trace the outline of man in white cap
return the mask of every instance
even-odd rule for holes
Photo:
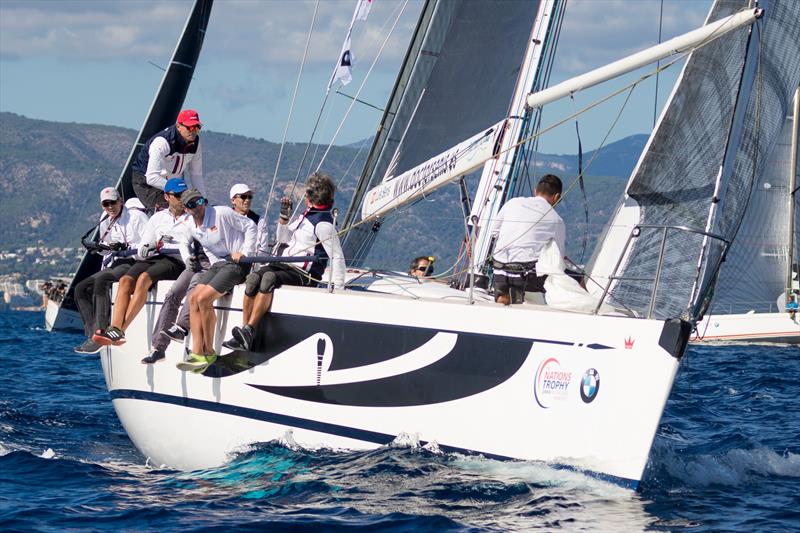
[[[111,312],[110,297],[111,286],[123,276],[134,262],[134,257],[122,258],[116,256],[115,252],[138,246],[144,233],[148,218],[144,212],[126,208],[122,203],[121,198],[116,188],[106,187],[101,191],[100,200],[104,212],[99,225],[99,240],[95,242],[87,239],[84,245],[92,252],[103,255],[102,270],[78,283],[75,288],[75,299],[83,322],[87,340],[74,349],[79,353],[97,353],[102,347],[90,338],[95,331],[108,326]]]
[[[251,208],[254,195],[251,188],[247,185],[243,183],[239,183],[232,186],[229,195],[234,211],[247,217],[255,223],[258,231],[257,236],[257,248],[256,253],[259,255],[264,254],[268,254],[270,250],[267,243],[268,237],[268,232],[266,226],[266,217],[262,217],[253,211]]]
[[[167,127],[150,138],[141,149],[132,167],[132,185],[136,195],[150,212],[167,207],[164,197],[164,188],[169,178],[183,177],[188,187],[206,192],[203,176],[202,159],[199,134],[202,127],[198,113],[190,108],[179,113],[175,124]]]

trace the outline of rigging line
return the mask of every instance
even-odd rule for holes
[[[309,30],[301,63],[293,93],[289,111],[278,156],[270,189],[265,206],[264,217],[268,216],[269,211],[281,161],[291,120],[300,82],[306,61],[314,26],[318,11],[320,0],[316,1],[311,23]]]
[[[340,178],[336,184],[336,188],[339,189],[340,186],[344,179],[348,176],[350,171],[362,152],[366,146],[366,143],[362,143],[357,152],[352,159],[346,170],[345,170]]]
[[[582,143],[580,135],[578,119],[576,117],[575,124],[578,146],[578,179],[583,199],[583,203],[585,218],[585,225],[583,239],[583,243],[580,261],[584,263],[586,249],[589,236],[589,211],[584,180]],[[573,103],[575,103],[574,95],[569,95]]]
[[[321,118],[330,93],[327,91],[319,111],[310,137],[308,143],[307,143],[301,160],[298,165],[297,170],[289,195],[290,199],[292,197],[302,170],[312,142],[319,125],[320,120]],[[296,214],[297,209],[295,209]]]
[[[321,159],[316,169],[318,172],[331,149],[337,137],[348,117],[356,101],[360,95],[369,77],[398,23],[409,1],[405,0],[393,24],[376,55],[359,88],[354,97],[332,139]]]
[[[363,100],[355,98],[337,89],[335,93],[362,104],[379,111],[383,112],[386,110]]]
[[[655,94],[654,98],[653,121],[653,128],[655,128],[657,119],[658,96],[659,88],[659,76],[660,75],[656,74],[655,81]],[[664,0],[661,0],[660,5],[659,29],[658,32],[658,44],[661,44],[662,40],[663,14]],[[661,64],[659,59],[656,66],[658,67]]]
[[[314,145],[314,151],[309,161],[309,166],[307,171],[302,174],[306,175],[311,174],[318,152],[320,148],[321,144],[318,143]],[[330,107],[324,112],[320,132],[325,132],[331,116],[333,113],[332,107]]]

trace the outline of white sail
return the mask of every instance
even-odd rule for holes
[[[463,141],[450,149],[395,177],[390,177],[366,194],[361,213],[362,220],[383,215],[394,209],[417,200],[447,184],[479,168],[491,157],[505,126],[505,120]]]

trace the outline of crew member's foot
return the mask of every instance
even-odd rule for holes
[[[104,346],[112,345],[119,346],[126,342],[124,332],[118,328],[112,326],[104,330],[101,329],[96,331],[92,338],[93,341],[99,345]]]
[[[234,339],[238,341],[241,347],[243,347],[239,349],[246,351],[250,351],[253,342],[254,334],[254,330],[250,325],[246,325],[240,328],[235,326],[232,330],[232,335]]]
[[[165,331],[165,334],[172,340],[180,342],[184,340],[188,333],[184,328],[177,324],[174,324]]]
[[[153,364],[157,362],[165,359],[165,353],[163,350],[159,350],[154,348],[148,355],[140,361],[144,364]]]
[[[87,354],[93,354],[97,353],[102,350],[102,346],[101,346],[91,339],[87,339],[80,345],[75,347],[74,350],[76,353]]]
[[[209,355],[190,353],[187,361],[180,362],[175,366],[182,371],[190,371],[199,373],[203,371],[215,361],[217,357],[217,355],[213,353]]]

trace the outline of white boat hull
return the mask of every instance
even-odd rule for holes
[[[697,329],[689,342],[697,343],[718,341],[761,342],[800,344],[800,315],[796,315],[793,320],[787,312],[781,313],[760,313],[709,315],[697,324]]]
[[[102,351],[101,361],[117,415],[136,446],[154,464],[189,470],[218,466],[244,445],[288,438],[301,446],[367,449],[385,445],[404,432],[423,442],[436,442],[442,450],[484,454],[489,457],[544,461],[588,472],[634,488],[643,474],[653,439],[672,386],[688,330],[677,323],[617,317],[601,317],[548,310],[544,307],[523,305],[508,308],[482,301],[470,306],[458,301],[424,300],[358,291],[330,293],[317,289],[285,287],[276,292],[272,313],[260,331],[262,352],[237,353],[221,358],[202,374],[183,373],[174,367],[183,357],[184,343],[171,343],[165,362],[144,366],[139,360],[148,352],[150,333],[168,285],[162,283],[156,301],[150,301],[128,330],[128,344]],[[241,286],[232,295],[219,301],[217,346],[241,320]]]
[[[57,303],[52,300],[48,300],[45,312],[45,326],[48,331],[59,330],[76,330],[83,331],[83,326],[81,318],[78,312],[73,310],[63,308]]]

